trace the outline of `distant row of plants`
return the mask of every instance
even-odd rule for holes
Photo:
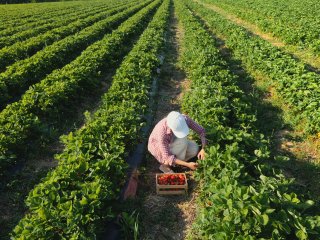
[[[16,33],[25,31],[30,29],[36,27],[46,24],[51,23],[60,19],[64,14],[68,15],[82,10],[87,11],[92,11],[98,8],[102,8],[106,5],[99,4],[98,3],[89,7],[85,5],[65,6],[64,8],[58,6],[54,9],[49,7],[41,9],[35,8],[28,8],[24,4],[25,8],[7,9],[8,5],[4,6],[2,4],[1,9],[0,20],[2,21],[2,25],[0,27],[0,37],[4,37],[12,35]],[[113,6],[112,2],[110,2],[110,6]],[[47,12],[42,13],[44,9]]]
[[[15,5],[0,5],[0,18],[2,22],[0,29],[0,36],[2,36],[2,32],[7,32],[6,28],[10,31],[12,27],[16,27],[20,30],[21,28],[24,29],[24,26],[29,29],[30,25],[37,26],[37,23],[41,24],[48,23],[51,19],[56,17],[61,16],[66,13],[74,11],[81,11],[81,9],[93,9],[99,7],[103,8],[104,6],[108,5],[109,7],[118,5],[120,3],[115,0],[110,0],[107,2],[102,1],[92,2],[71,2],[66,4],[64,3],[40,4],[26,5],[27,4]]]
[[[64,25],[34,36],[27,39],[16,42],[14,44],[6,46],[0,49],[0,71],[3,71],[7,67],[19,60],[26,59],[47,46],[52,44],[70,35],[76,34],[78,32],[92,25],[93,24],[106,18],[113,14],[114,14],[123,10],[123,6],[118,7],[107,8],[103,11],[96,9],[95,11],[84,14],[80,14],[81,18],[68,24]]]
[[[13,4],[30,3],[35,3],[52,2],[61,2],[76,1],[74,0],[0,0],[0,4]],[[94,0],[86,0],[89,1],[89,2]]]
[[[0,41],[0,49],[6,46],[10,46],[16,42],[23,41],[27,39],[38,35],[59,27],[64,26],[79,19],[98,14],[103,11],[111,9],[108,7],[99,7],[93,9],[87,8],[89,9],[84,9],[83,8],[81,12],[73,11],[75,12],[65,12],[64,16],[59,16],[54,19],[54,21],[50,21],[50,20],[46,23],[39,25],[32,27],[34,28],[28,29],[23,29],[18,32],[4,36],[1,36]],[[11,28],[15,29],[15,27]],[[10,29],[6,29],[9,30],[10,33]]]
[[[229,0],[205,0],[205,2],[216,4],[226,10],[237,15],[242,18],[258,25],[264,32],[270,32],[275,36],[283,40],[285,43],[294,45],[305,48],[309,48],[317,54],[320,54],[320,41],[319,37],[320,33],[319,25],[320,23],[320,15],[319,11],[320,5],[317,0],[310,0],[307,4],[298,0],[278,0],[268,1],[260,0],[256,1],[246,0],[235,1]]]
[[[84,50],[93,43],[101,39],[106,34],[110,33],[112,29],[142,8],[151,2],[149,1],[138,4],[135,1],[133,7],[131,4],[113,9],[103,13],[106,18],[93,24],[81,30],[75,34],[67,37],[48,46],[27,59],[21,60],[8,67],[5,72],[0,73],[0,109],[6,106],[12,99],[16,99],[30,86],[38,82],[55,69],[61,68],[75,58]]]
[[[191,89],[185,94],[182,105],[183,111],[205,127],[209,144],[205,160],[199,160],[199,167],[194,176],[199,183],[198,214],[189,236],[189,239],[318,239],[320,235],[320,215],[314,202],[305,196],[298,196],[290,186],[294,180],[286,179],[280,170],[271,167],[264,162],[270,158],[269,144],[265,137],[255,128],[256,117],[255,110],[243,91],[238,86],[239,79],[228,70],[228,65],[222,58],[217,48],[214,40],[199,20],[195,17],[182,0],[175,0],[178,18],[184,29],[183,50],[181,64],[191,82]]]

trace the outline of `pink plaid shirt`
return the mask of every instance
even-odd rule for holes
[[[169,165],[175,165],[176,156],[170,152],[169,144],[173,142],[174,138],[174,135],[171,129],[167,125],[167,119],[165,118],[160,121],[157,124],[154,128],[149,138],[148,145],[148,149],[151,154],[162,164]],[[202,147],[206,146],[205,129],[198,124],[190,118],[188,116],[184,115],[187,124],[189,128],[193,130],[200,135],[202,143]]]

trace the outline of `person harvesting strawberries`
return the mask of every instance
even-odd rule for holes
[[[148,145],[148,150],[157,160],[161,164],[159,168],[163,173],[173,172],[171,166],[179,165],[187,167],[193,170],[197,168],[198,164],[194,162],[189,162],[187,161],[196,156],[200,159],[204,159],[205,155],[206,137],[205,129],[193,120],[187,116],[175,111],[172,111],[163,119],[156,124],[149,138]],[[190,129],[194,130],[201,138],[202,146],[201,151],[195,141],[188,140],[187,137]]]

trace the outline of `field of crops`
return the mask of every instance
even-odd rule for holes
[[[224,9],[258,25],[264,32],[270,32],[284,41],[289,44],[298,45],[304,48],[308,48],[314,51],[318,56],[320,53],[320,31],[319,27],[320,21],[320,11],[319,13],[320,4],[318,1],[308,0],[309,1],[286,0],[275,1],[275,0],[268,1],[258,0],[257,1],[247,0],[234,1],[230,0],[206,0],[205,2],[216,4]]]
[[[312,51],[316,57],[320,51],[318,2],[314,0],[304,4],[295,0],[284,1],[174,0],[98,0],[34,4],[0,5],[0,189],[3,194],[0,198],[0,239],[102,239],[106,232],[106,224],[124,211],[143,212],[141,205],[119,203],[120,194],[126,183],[129,166],[127,161],[139,143],[149,137],[145,132],[150,116],[156,115],[151,103],[159,101],[164,97],[154,92],[156,81],[160,92],[162,88],[168,88],[163,71],[174,78],[173,72],[164,66],[169,64],[183,75],[188,83],[183,88],[179,108],[203,126],[207,133],[206,158],[199,163],[199,167],[192,175],[197,188],[190,188],[195,193],[194,217],[188,228],[189,232],[178,239],[320,239],[320,189],[315,181],[320,180],[319,159],[315,151],[313,160],[308,159],[306,150],[300,157],[301,166],[314,174],[303,181],[289,167],[295,165],[293,152],[284,153],[276,145],[274,138],[278,130],[290,129],[300,141],[314,144],[309,148],[319,149],[320,125],[320,70],[311,68],[301,60],[269,42],[211,8],[217,6],[251,23],[290,44]],[[122,223],[122,239],[149,239],[143,231],[151,231],[146,224],[139,232],[139,218],[126,214]],[[283,119],[267,113],[267,102],[273,104]],[[138,193],[137,202],[143,203],[155,190],[148,189],[146,193]],[[170,227],[163,213],[161,227]],[[173,53],[170,38],[175,38],[177,48]],[[172,28],[179,37],[172,36]],[[154,239],[162,239],[154,232]],[[146,165],[146,171],[155,172]],[[303,5],[313,5],[311,10]],[[257,87],[263,82],[264,89]],[[268,125],[269,129],[260,126]]]

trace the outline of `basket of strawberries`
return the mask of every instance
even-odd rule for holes
[[[159,174],[156,174],[156,188],[157,194],[169,195],[176,194],[183,194],[187,193],[188,188],[188,184],[187,179],[185,173],[163,173]]]

